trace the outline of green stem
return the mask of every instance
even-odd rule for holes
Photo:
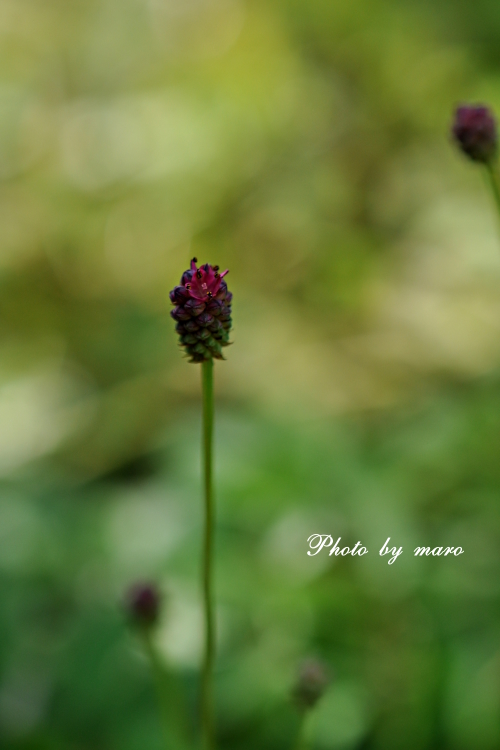
[[[297,736],[296,742],[294,746],[294,750],[307,750],[307,723],[308,712],[303,711],[301,715]]]
[[[203,587],[205,638],[205,642],[202,672],[201,713],[203,750],[214,750],[215,746],[213,686],[213,673],[215,653],[215,628],[213,606],[212,573],[214,514],[214,504],[212,488],[212,454],[214,405],[213,394],[213,359],[202,362],[203,439],[203,459],[205,514],[203,554]]]
[[[157,653],[152,641],[149,629],[143,628],[141,632],[145,649],[149,659],[156,686],[158,701],[166,749],[170,750],[170,745],[171,729],[169,713],[169,697],[166,691],[163,676],[163,669]]]
[[[500,218],[500,189],[498,181],[498,177],[495,168],[491,162],[487,162],[485,166],[488,178],[495,202],[498,213]]]
[[[152,640],[151,631],[147,628],[143,628],[141,632],[145,649],[149,659],[156,686],[159,707],[166,748],[170,750],[174,747],[183,750],[189,746],[188,723],[185,707],[183,702],[180,687],[174,679],[172,674],[166,669],[159,656]]]

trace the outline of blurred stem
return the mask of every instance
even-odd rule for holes
[[[165,667],[157,652],[152,639],[150,628],[142,628],[142,635],[145,649],[149,659],[155,682],[166,748],[170,750],[174,746],[178,748],[187,748],[189,744],[187,715],[183,701],[180,687]]]
[[[296,743],[294,746],[294,750],[307,750],[307,728],[308,722],[307,720],[309,712],[303,711],[301,714]]]
[[[171,727],[169,717],[169,707],[170,703],[164,680],[164,674],[162,665],[151,638],[151,632],[149,628],[141,628],[144,646],[149,659],[156,687],[158,701],[166,749],[170,750],[170,745]]]
[[[203,585],[205,640],[202,674],[201,709],[202,737],[203,750],[213,750],[215,746],[214,733],[213,674],[215,651],[215,629],[213,607],[213,570],[213,553],[214,505],[212,487],[212,456],[214,403],[213,394],[213,359],[202,362],[203,439],[204,506],[205,510],[203,557]]]
[[[494,166],[491,162],[486,162],[486,170],[493,195],[498,213],[500,219],[500,189],[498,181],[498,176],[496,170]]]

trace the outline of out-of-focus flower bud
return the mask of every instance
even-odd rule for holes
[[[181,344],[185,349],[190,358],[190,362],[202,362],[214,358],[222,359],[222,347],[229,345],[229,333],[231,326],[231,304],[232,296],[223,280],[228,271],[219,273],[219,267],[205,264],[197,268],[195,257],[191,262],[191,268],[183,273],[180,286],[176,286],[170,293],[170,300],[175,306],[170,315],[177,321],[176,330],[179,335]]]
[[[471,159],[478,162],[488,163],[494,158],[497,148],[497,127],[493,112],[485,105],[462,105],[457,108],[452,128],[453,135],[460,149]]]
[[[156,585],[149,583],[136,583],[130,587],[125,596],[125,608],[131,622],[135,625],[141,627],[149,628],[156,624],[159,617],[161,605],[161,595]]]
[[[328,675],[325,665],[318,660],[310,658],[304,661],[300,665],[295,685],[292,692],[292,696],[296,705],[300,710],[305,711],[313,708],[326,690],[330,681]]]

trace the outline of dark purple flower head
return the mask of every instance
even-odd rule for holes
[[[460,149],[472,160],[485,163],[490,162],[496,154],[497,146],[497,129],[495,119],[490,109],[483,105],[462,105],[457,108],[452,128],[453,135]]]
[[[159,590],[154,584],[148,583],[136,583],[130,587],[125,596],[125,609],[132,623],[140,627],[152,627],[158,620],[160,611],[161,597]]]
[[[197,259],[193,258],[190,268],[182,274],[181,283],[170,292],[170,300],[175,307],[170,314],[177,323],[176,330],[180,337],[180,343],[184,347],[192,362],[202,362],[214,358],[222,359],[222,347],[229,345],[229,333],[231,326],[231,305],[232,295],[228,290],[224,278],[229,271],[219,272],[219,267],[207,264],[197,267]]]
[[[300,710],[305,711],[313,708],[325,692],[330,682],[325,665],[316,659],[306,659],[300,666],[295,685],[292,694],[295,703]]]

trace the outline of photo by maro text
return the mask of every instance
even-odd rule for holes
[[[329,556],[365,556],[369,551],[359,540],[353,547],[345,546],[341,547],[341,537],[338,538],[334,544],[332,536],[327,534],[311,534],[307,540],[309,548],[307,552],[308,556],[314,556],[320,553],[323,549],[328,550]],[[415,547],[413,552],[414,556],[426,557],[431,556],[436,557],[452,555],[457,557],[465,552],[461,546],[454,547],[452,546],[440,546],[432,548],[428,546]],[[382,546],[378,553],[380,557],[388,556],[388,564],[393,564],[403,552],[403,547],[390,546],[390,537],[388,537]]]

